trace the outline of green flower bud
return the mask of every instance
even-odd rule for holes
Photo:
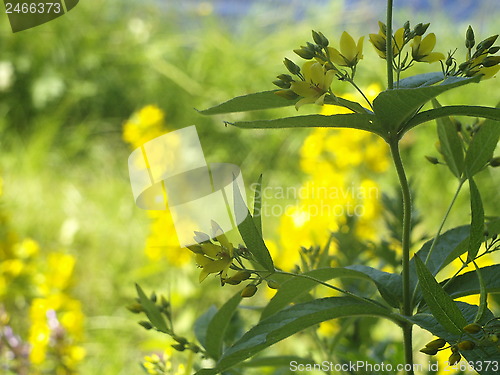
[[[140,313],[144,311],[141,304],[136,302],[131,304],[130,304],[126,306],[127,309],[133,313],[136,314]]]
[[[199,353],[201,349],[200,348],[198,345],[194,344],[193,343],[190,347],[191,351],[193,351],[195,353]]]
[[[289,100],[293,100],[298,98],[299,97],[294,91],[287,89],[289,90],[280,90],[273,93],[275,94]]]
[[[253,284],[249,284],[243,289],[241,293],[241,297],[246,298],[252,297],[257,291],[257,286]]]
[[[267,280],[267,284],[269,288],[274,289],[279,289],[280,285],[280,284],[273,280]]]
[[[495,54],[500,50],[500,46],[493,46],[495,47],[491,47],[488,51],[489,54]]]
[[[182,352],[183,351],[186,349],[184,345],[180,344],[173,344],[170,346],[178,351]]]
[[[240,281],[240,282],[248,279],[249,277],[250,279],[251,273],[248,271],[239,271],[234,275],[230,277],[231,280],[236,281]]]
[[[438,349],[434,348],[425,347],[421,349],[420,348],[420,353],[421,352],[428,355],[436,355],[438,351]]]
[[[439,160],[435,157],[431,156],[427,156],[427,154],[425,157],[430,163],[435,165],[438,164],[439,164]]]
[[[283,62],[285,66],[288,70],[291,73],[296,75],[296,74],[300,73],[300,67],[293,62],[287,58],[285,58]]]
[[[453,64],[453,60],[454,60],[451,54],[448,54],[448,56],[445,62],[445,63],[447,66],[451,66]]]
[[[462,356],[458,353],[454,353],[448,358],[449,365],[454,365],[460,361],[461,357]]]
[[[497,334],[491,334],[488,336],[488,340],[493,343],[497,343],[499,340],[499,338]]]
[[[171,337],[180,344],[184,346],[188,343],[188,340],[186,338],[177,336],[176,337],[175,335]]]
[[[430,25],[430,23],[428,23],[424,24],[420,23],[415,26],[414,31],[417,36],[422,36],[427,30]]]
[[[286,74],[281,74],[277,76],[277,78],[285,82],[286,82],[290,83],[294,81],[292,77],[290,75]]]
[[[139,322],[138,323],[138,324],[145,328],[147,330],[149,330],[153,328],[153,325],[148,321],[141,321]]]
[[[500,56],[488,56],[483,59],[482,62],[481,62],[484,67],[490,67],[495,66],[500,63]]]
[[[482,326],[480,324],[476,323],[472,323],[467,325],[463,328],[464,331],[468,333],[473,334],[480,332],[482,330]]]
[[[316,44],[321,47],[326,47],[329,45],[329,41],[328,40],[321,32],[317,32],[313,30],[312,33],[313,39]]]
[[[489,50],[490,47],[492,47],[498,37],[498,35],[494,35],[487,38],[481,42],[477,45],[476,50],[477,50],[474,55],[477,56],[478,56],[484,52],[484,51]]]
[[[459,350],[463,351],[466,350],[470,350],[474,349],[475,345],[474,341],[466,340],[457,344]]]
[[[429,348],[434,349],[438,349],[444,347],[446,344],[446,340],[442,339],[443,338],[438,338],[426,344],[426,347]]]
[[[290,88],[291,84],[291,83],[283,81],[278,79],[279,80],[274,80],[272,83],[277,86],[281,88],[286,89]]]
[[[307,60],[309,60],[315,57],[315,52],[303,47],[302,48],[293,50],[297,55]]]
[[[155,303],[156,303],[157,299],[157,296],[155,292],[152,292],[151,297],[150,295],[150,300]]]
[[[475,44],[475,39],[473,30],[470,24],[466,32],[466,40],[465,44],[468,49],[472,48]]]
[[[500,157],[495,157],[491,159],[489,163],[491,167],[499,167],[500,165]]]

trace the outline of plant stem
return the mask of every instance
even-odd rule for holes
[[[388,89],[393,89],[393,70],[392,63],[393,65],[392,33],[392,20],[393,4],[393,0],[387,0],[387,9],[386,32],[386,53],[387,71]]]
[[[406,176],[399,149],[399,140],[397,137],[390,140],[389,144],[392,156],[401,186],[403,201],[403,213],[402,258],[402,275],[403,299],[402,314],[408,317],[412,316],[412,310],[410,288],[410,269],[409,265],[410,257],[410,242],[411,220],[411,212],[412,208],[409,184]],[[408,322],[402,325],[404,340],[405,364],[413,365],[412,336],[412,324]],[[413,375],[413,369],[407,371],[407,375]]]

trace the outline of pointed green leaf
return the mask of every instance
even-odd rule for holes
[[[465,171],[468,178],[472,177],[484,168],[492,157],[500,137],[500,121],[485,120],[473,137],[465,156]],[[494,109],[500,113],[500,109],[496,108]]]
[[[463,172],[464,159],[463,142],[458,134],[456,126],[449,117],[444,117],[437,119],[437,129],[441,147],[441,151],[450,170],[457,178],[460,178]],[[435,108],[441,108],[441,106],[437,100],[433,98],[432,103]]]
[[[477,271],[470,271],[458,276],[447,285],[446,290],[453,299],[471,295],[476,295],[481,293],[481,284]],[[494,265],[480,268],[480,273],[484,283],[485,289],[485,293],[500,293],[500,269],[500,265]],[[443,285],[448,283],[448,279],[440,283]]]
[[[291,303],[295,302],[315,287],[320,286],[318,282],[308,278],[302,277],[292,277],[291,278],[282,283],[279,289],[263,310],[260,319],[262,320],[272,315],[286,307]],[[360,272],[351,270],[344,268],[324,268],[306,272],[302,275],[322,281],[326,281],[338,278],[358,278],[368,280],[371,278]]]
[[[160,311],[157,305],[148,298],[142,289],[138,284],[135,284],[139,299],[142,306],[146,315],[150,321],[153,326],[158,330],[164,333],[168,333],[169,331],[164,317]]]
[[[423,123],[436,119],[449,116],[460,116],[477,117],[500,121],[500,109],[496,108],[477,106],[472,106],[458,105],[456,106],[446,106],[421,112],[414,116],[403,128],[402,133],[403,133]]]
[[[444,76],[442,72],[431,72],[429,73],[425,73],[412,76],[402,79],[394,83],[394,87],[401,89],[406,88],[413,88],[429,86],[439,82],[443,80]]]
[[[238,186],[235,181],[233,185],[236,219],[239,224],[238,229],[243,240],[248,249],[254,257],[256,261],[260,263],[267,270],[271,272],[275,270],[272,258],[265,244],[263,239],[255,225],[254,221],[247,208],[239,190]],[[246,216],[242,217],[240,216],[242,212],[246,212]]]
[[[476,184],[472,178],[469,179],[470,193],[471,215],[471,223],[469,241],[468,260],[473,260],[476,256],[481,245],[484,239],[484,210],[480,194]]]
[[[261,92],[253,93],[236,97],[217,105],[207,109],[198,112],[205,115],[210,115],[258,110],[286,107],[295,105],[300,98],[293,100],[289,100],[275,94],[278,90],[270,90]],[[327,98],[324,103],[342,106],[350,109],[354,112],[361,113],[368,113],[369,111],[356,102],[337,97],[334,99]]]
[[[326,116],[327,115],[308,115],[298,116],[268,120],[263,120],[236,122],[232,124],[237,127],[244,128],[263,128],[267,129],[286,128],[330,127],[335,128],[351,128],[363,130],[376,134],[385,139],[386,133],[381,127],[377,121],[374,115],[366,114],[353,113],[351,114],[342,114]]]
[[[225,351],[214,369],[203,372],[196,372],[200,375],[212,374],[226,370],[251,357],[274,344],[304,329],[328,320],[350,316],[376,316],[391,319],[395,318],[390,311],[382,307],[378,307],[372,304],[349,297],[329,297],[295,305],[279,312],[261,321],[240,338],[236,343]]]
[[[261,174],[256,184],[255,185],[254,204],[253,213],[253,218],[255,226],[259,233],[261,237],[263,237],[262,226],[262,214],[261,210],[262,202],[262,174]]]
[[[474,321],[477,322],[481,320],[485,313],[487,308],[487,299],[488,293],[484,278],[483,279],[482,270],[477,266],[476,262],[473,262],[479,283],[480,289],[480,301],[478,310],[475,318]]]
[[[467,323],[463,315],[451,297],[445,292],[441,286],[435,279],[429,270],[416,254],[415,257],[415,262],[417,273],[421,286],[424,299],[431,312],[439,323],[450,332],[456,334],[460,334],[463,328]]]
[[[433,98],[446,91],[474,82],[479,82],[480,77],[464,78],[453,77],[446,79],[441,85],[412,88],[407,88],[388,90],[381,92],[375,100],[373,104],[375,114],[383,126],[389,131],[398,131],[404,128],[404,123],[409,121],[423,105]]]
[[[317,362],[313,359],[300,357],[296,356],[284,355],[282,356],[260,357],[252,359],[246,362],[241,363],[238,367],[247,367],[271,367],[275,368],[280,367],[284,367],[289,368],[292,361],[296,362],[298,364],[308,364],[313,365]]]
[[[206,343],[207,329],[209,324],[213,317],[217,313],[217,309],[213,304],[209,309],[196,320],[194,326],[194,332],[197,339],[200,344],[206,349]]]
[[[222,352],[223,339],[231,318],[238,306],[242,298],[241,295],[241,291],[239,291],[222,306],[212,318],[208,325],[206,334],[205,345],[207,352],[212,358],[217,359],[219,358]]]
[[[402,294],[402,280],[401,276],[402,275],[384,272],[374,268],[362,265],[353,265],[346,268],[361,272],[367,275],[376,285],[381,295],[388,304],[392,307],[399,308],[403,299]]]

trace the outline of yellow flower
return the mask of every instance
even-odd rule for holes
[[[328,47],[330,58],[333,63],[341,66],[354,67],[363,57],[362,51],[363,47],[364,36],[360,37],[357,44],[355,42],[351,35],[344,31],[341,37],[340,42],[340,51],[332,47]]]
[[[292,82],[291,85],[291,90],[303,98],[298,101],[295,106],[297,110],[302,105],[310,103],[315,103],[319,105],[322,105],[336,72],[332,70],[325,71],[323,67],[319,62],[309,61],[303,65],[302,72],[304,76],[304,81]]]
[[[445,57],[442,53],[436,52],[432,52],[435,46],[436,42],[436,37],[434,33],[430,33],[422,40],[422,36],[415,36],[413,40],[412,47],[412,56],[413,60],[420,62],[424,62],[431,63],[441,60],[445,59]]]
[[[385,24],[379,22],[379,34],[369,34],[369,39],[375,48],[376,51],[381,58],[386,59],[386,37]],[[393,45],[393,57],[396,57],[402,50],[404,43],[404,28],[400,28],[394,33],[392,47]]]

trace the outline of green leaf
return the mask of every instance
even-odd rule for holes
[[[437,119],[437,125],[438,135],[441,146],[441,151],[450,170],[456,177],[460,179],[463,172],[464,164],[464,159],[463,142],[458,134],[456,126],[449,117],[444,117]],[[437,100],[433,98],[432,103],[435,108],[441,108],[441,106]]]
[[[485,282],[482,273],[481,269],[479,268],[475,262],[473,262],[478,279],[480,288],[480,302],[478,310],[475,319],[475,322],[479,322],[485,313],[487,308],[487,298],[488,294]]]
[[[444,79],[444,74],[441,72],[431,72],[429,73],[425,73],[412,76],[402,79],[394,83],[394,87],[397,87],[398,89],[423,87],[427,86],[432,85],[441,81]]]
[[[385,139],[387,134],[377,121],[374,115],[366,114],[353,113],[351,114],[342,114],[326,116],[327,115],[308,115],[298,116],[268,120],[245,121],[232,123],[232,125],[241,128],[263,128],[267,129],[286,128],[330,127],[335,128],[351,128],[363,130],[376,134]]]
[[[484,210],[480,194],[477,186],[472,178],[469,178],[470,195],[471,211],[471,225],[470,230],[469,243],[468,260],[473,260],[476,256],[484,238]]]
[[[452,116],[460,116],[477,117],[500,121],[500,109],[496,108],[477,106],[472,106],[459,105],[455,106],[446,106],[421,112],[415,115],[403,128],[403,133],[423,123],[443,117]]]
[[[295,105],[300,98],[293,100],[289,100],[275,94],[278,90],[270,90],[261,92],[253,93],[236,97],[217,105],[207,109],[198,112],[205,115],[210,115],[258,110],[286,107]],[[337,97],[334,99],[329,99],[325,100],[325,104],[330,104],[342,106],[350,109],[358,113],[366,113],[370,112],[363,107],[359,103]]]
[[[451,297],[446,293],[442,287],[434,278],[429,270],[416,254],[415,257],[415,261],[417,273],[421,286],[424,299],[431,312],[440,324],[450,332],[456,334],[460,334],[463,328],[467,323],[463,315]]]
[[[238,229],[245,244],[257,262],[270,272],[274,272],[275,270],[272,258],[265,244],[263,239],[255,225],[254,221],[247,208],[239,190],[238,186],[235,182],[233,185],[236,219],[239,224]],[[244,218],[240,216],[242,212],[246,212],[246,216]]]
[[[279,312],[261,321],[240,338],[235,344],[226,350],[214,368],[204,372],[199,372],[195,374],[212,374],[226,370],[251,357],[274,344],[304,329],[328,320],[350,316],[375,316],[393,319],[394,317],[388,310],[382,307],[378,307],[370,303],[347,297],[329,297],[295,305]]]
[[[481,284],[477,271],[470,271],[458,276],[449,283],[446,288],[446,292],[449,293],[452,298],[458,298],[466,296],[480,294],[481,292]],[[480,268],[481,277],[483,280],[485,288],[485,292],[490,293],[500,293],[500,278],[497,276],[500,275],[500,265],[494,265]],[[441,282],[442,285],[446,284],[449,280],[445,280]]]
[[[491,120],[485,120],[478,130],[474,135],[466,153],[465,160],[465,171],[468,178],[472,177],[484,168],[492,157],[500,137],[500,122]],[[500,114],[500,109],[496,108],[494,109]]]
[[[297,301],[315,287],[322,286],[317,281],[303,277],[291,276],[289,280],[284,281],[272,299],[271,299],[262,312],[260,320],[267,318],[281,310],[293,302]],[[358,278],[367,280],[371,279],[359,271],[350,270],[345,268],[322,268],[303,273],[303,275],[322,281],[326,281],[338,278]]]
[[[261,210],[262,202],[262,174],[261,174],[256,184],[255,192],[254,197],[253,220],[256,228],[258,231],[261,237],[263,237],[262,226],[262,214]]]
[[[476,369],[480,375],[498,375],[498,368],[495,368],[490,365],[488,370],[485,369],[487,363],[500,363],[500,353],[495,346],[486,346],[480,343],[472,350],[462,351],[461,353],[468,362],[475,364],[480,363],[484,365],[482,370]],[[439,324],[439,323],[432,314],[419,313],[407,319],[430,332],[436,336],[444,339],[450,343],[456,343],[462,338],[462,334],[455,334],[450,332]],[[456,302],[457,305],[468,323],[473,323],[474,319],[477,314],[478,307],[461,302]],[[485,315],[479,323],[484,324],[489,320],[493,318],[491,311],[487,310]]]
[[[164,333],[168,333],[169,331],[165,320],[157,305],[148,298],[142,289],[138,284],[135,284],[141,306],[142,306],[146,315],[150,321],[153,326],[158,330]]]
[[[213,317],[209,323],[207,328],[205,348],[210,356],[215,359],[219,358],[222,352],[223,339],[231,318],[242,299],[240,290],[222,306]]]
[[[374,268],[362,265],[353,265],[346,268],[361,272],[368,276],[376,285],[381,295],[388,304],[392,307],[399,308],[403,298],[402,295],[402,280],[401,276],[402,275],[384,272]]]
[[[194,332],[197,339],[200,344],[206,349],[206,343],[207,329],[209,324],[213,317],[217,313],[217,309],[213,304],[209,309],[196,320],[194,326]]]
[[[380,93],[373,103],[375,114],[384,128],[390,131],[399,131],[404,129],[404,123],[409,121],[418,111],[423,105],[433,98],[446,91],[474,82],[479,82],[480,77],[462,78],[453,77],[446,79],[441,85],[413,88],[407,88],[387,90]]]
[[[272,368],[281,367],[285,367],[289,368],[291,362],[295,362],[298,364],[309,364],[313,365],[317,362],[313,359],[295,356],[291,356],[283,355],[284,356],[279,356],[261,357],[252,359],[246,362],[241,363],[238,367],[274,367]]]

